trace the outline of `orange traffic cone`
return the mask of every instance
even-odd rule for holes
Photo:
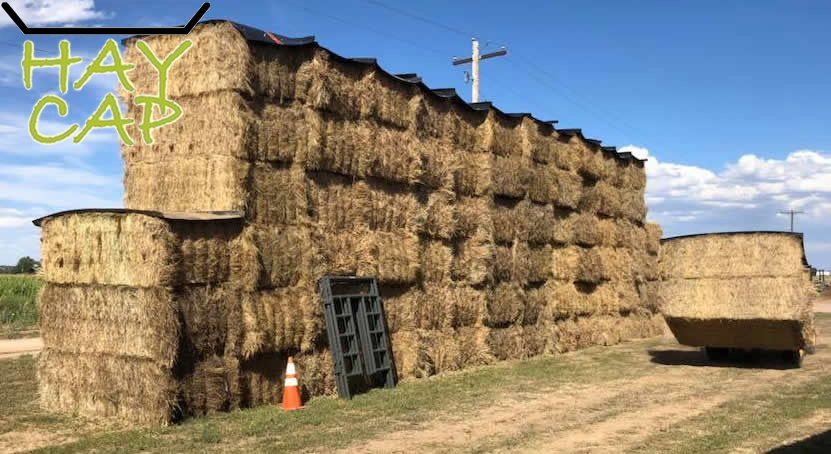
[[[291,410],[302,409],[303,407],[300,396],[297,377],[293,357],[289,357],[286,370],[282,401],[282,410]]]

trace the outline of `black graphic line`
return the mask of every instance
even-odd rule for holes
[[[8,2],[3,2],[2,7],[24,35],[91,35],[114,34],[127,34],[156,35],[160,34],[173,35],[184,35],[188,34],[208,10],[210,6],[210,2],[204,2],[203,4],[186,25],[182,26],[166,27],[28,27],[13,9]]]

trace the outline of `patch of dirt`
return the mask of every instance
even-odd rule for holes
[[[649,437],[666,430],[671,426],[702,414],[728,401],[775,391],[779,384],[786,382],[790,385],[811,381],[827,373],[826,365],[831,359],[831,349],[819,347],[816,354],[806,357],[803,369],[793,369],[759,364],[739,365],[709,363],[701,352],[674,344],[665,344],[655,348],[658,354],[632,352],[626,344],[616,348],[647,360],[675,355],[681,360],[660,363],[655,367],[644,367],[640,377],[589,384],[576,383],[522,396],[516,399],[503,398],[472,414],[436,418],[416,428],[389,432],[359,443],[341,451],[363,453],[452,452],[618,452],[636,448]],[[831,340],[820,336],[820,343],[826,344]]]
[[[13,358],[27,354],[34,354],[40,352],[43,347],[43,343],[42,338],[37,337],[33,338],[7,339],[0,340],[0,359],[6,359]]]
[[[59,434],[46,432],[35,430],[28,430],[26,431],[13,431],[0,434],[0,452],[5,453],[12,453],[28,451],[47,446],[54,446],[60,444],[69,442],[74,440]]]

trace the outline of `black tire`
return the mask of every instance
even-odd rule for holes
[[[783,355],[786,362],[796,367],[797,368],[801,368],[805,354],[805,351],[801,349],[797,350],[792,350],[784,351]]]
[[[714,361],[721,361],[727,359],[729,354],[729,349],[724,347],[705,347],[705,352],[709,360]]]

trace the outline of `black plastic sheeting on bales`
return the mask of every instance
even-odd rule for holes
[[[422,79],[415,73],[397,74],[391,74],[379,66],[375,58],[346,58],[318,44],[313,36],[293,38],[270,32],[265,31],[249,26],[226,20],[207,20],[199,23],[206,24],[228,22],[235,26],[248,41],[263,43],[276,46],[302,47],[313,46],[324,50],[337,60],[355,65],[368,66],[402,83],[418,85],[423,93],[447,99],[473,112],[485,114],[489,111],[493,111],[504,118],[515,120],[526,117],[547,128],[569,137],[576,136],[592,148],[600,151],[621,161],[632,162],[642,167],[646,159],[640,159],[629,153],[618,153],[616,147],[610,146],[602,146],[600,140],[585,137],[580,129],[555,129],[556,120],[539,120],[529,113],[505,113],[489,102],[467,103],[458,95],[455,89],[451,88],[432,89],[423,83]],[[126,43],[141,36],[132,36],[122,40],[122,45]]]

